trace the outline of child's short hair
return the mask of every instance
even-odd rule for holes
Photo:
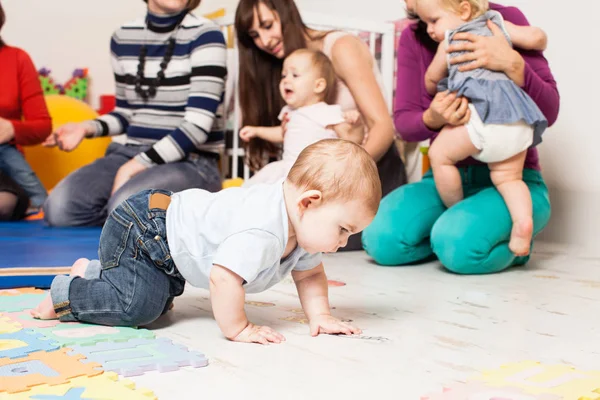
[[[471,7],[472,11],[471,15],[471,19],[476,18],[482,15],[489,10],[489,4],[488,0],[440,0],[442,5],[447,7],[453,10],[458,11],[461,3],[465,1],[469,3]]]
[[[323,52],[306,48],[302,48],[293,52],[288,56],[295,55],[307,55],[311,57],[312,65],[318,72],[318,76],[326,81],[326,88],[322,94],[324,102],[328,104],[335,104],[337,96],[337,76],[331,61]]]
[[[364,201],[369,210],[376,214],[382,195],[381,184],[376,164],[372,157],[360,146],[350,141],[339,139],[324,139],[308,146],[300,154],[290,171],[287,178],[292,184],[303,190],[318,190],[322,193],[324,202],[337,200],[346,201],[355,200]]]

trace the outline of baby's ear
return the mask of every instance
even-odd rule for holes
[[[462,0],[459,6],[460,16],[462,20],[466,22],[470,20],[473,14],[473,8],[470,2],[465,0]]]
[[[314,88],[314,92],[317,94],[322,94],[327,88],[327,83],[325,79],[323,78],[318,78],[315,82]]]
[[[297,203],[301,216],[309,207],[315,207],[321,204],[322,200],[322,193],[318,190],[309,190],[302,193],[298,199]]]

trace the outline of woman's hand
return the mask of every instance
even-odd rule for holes
[[[468,100],[463,97],[457,98],[456,94],[445,91],[437,93],[432,101],[430,107],[423,113],[423,120],[426,126],[432,130],[437,130],[446,125],[451,125],[458,126],[466,124],[470,119],[471,114],[468,105]]]
[[[522,86],[524,83],[524,68],[525,64],[521,55],[513,49],[507,40],[502,31],[495,23],[488,21],[488,26],[494,35],[487,37],[481,36],[470,33],[458,33],[453,37],[453,41],[465,41],[450,45],[446,51],[449,53],[466,51],[466,53],[449,59],[451,64],[467,63],[459,67],[459,71],[469,71],[478,68],[483,68],[506,73],[517,85]]]
[[[113,182],[113,186],[111,194],[112,196],[119,189],[128,181],[133,177],[139,173],[148,168],[133,158],[121,166],[118,170]]]
[[[5,144],[11,141],[14,137],[14,127],[12,123],[7,119],[3,118],[0,117],[0,144]]]
[[[47,138],[42,144],[44,147],[51,147],[58,146],[60,150],[69,152],[77,148],[86,135],[93,132],[93,127],[87,122],[83,122],[81,123],[68,123],[60,127]]]

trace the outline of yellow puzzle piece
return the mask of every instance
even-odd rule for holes
[[[580,371],[571,366],[563,365],[546,365],[533,361],[527,361],[518,363],[503,365],[500,369],[484,371],[482,375],[472,379],[483,381],[490,386],[508,386],[517,387],[529,393],[536,394],[544,393],[558,395],[564,400],[600,400],[600,371]]]
[[[24,400],[40,395],[70,398],[95,399],[116,399],[139,400],[155,400],[157,398],[152,391],[135,387],[135,383],[127,379],[123,379],[119,380],[117,374],[113,372],[106,372],[102,374],[94,377],[80,377],[71,379],[69,383],[54,386],[46,385],[37,386],[28,391],[12,394],[0,394],[0,400]]]
[[[11,333],[16,332],[22,329],[22,325],[18,323],[11,320],[11,319],[0,314],[0,334]]]

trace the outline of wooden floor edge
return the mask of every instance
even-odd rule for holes
[[[19,276],[27,276],[56,275],[69,274],[72,267],[68,267],[40,267],[18,268],[0,268],[0,277]]]

